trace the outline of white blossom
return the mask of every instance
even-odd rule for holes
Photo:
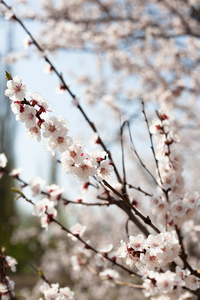
[[[16,266],[18,263],[15,258],[14,258],[10,256],[6,256],[6,261],[12,272],[16,272]]]
[[[86,226],[83,226],[79,223],[76,224],[71,227],[70,228],[70,232],[71,230],[72,234],[68,233],[68,237],[69,235],[72,239],[72,240],[76,241],[78,239],[74,236],[78,235],[77,236],[83,237],[82,236],[86,229]]]
[[[35,178],[31,180],[30,185],[30,187],[32,191],[34,196],[39,195],[41,191],[43,186],[44,186],[45,181],[41,178],[39,177],[35,177]]]
[[[0,156],[0,168],[5,168],[7,164],[7,159],[5,154],[3,153],[1,153]]]
[[[16,76],[12,79],[14,80],[8,80],[7,83],[7,89],[5,90],[5,94],[10,100],[17,101],[22,101],[25,97],[27,89],[25,85],[22,84],[22,81],[20,77],[18,76]]]

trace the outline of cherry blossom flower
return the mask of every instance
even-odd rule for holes
[[[73,163],[80,164],[83,162],[83,152],[82,145],[76,142],[72,144],[66,151],[62,153],[62,164],[67,164],[69,160],[70,164],[73,160]]]
[[[102,253],[107,255],[108,253],[112,251],[113,248],[113,244],[109,244],[105,247],[100,249],[99,251],[102,252]]]
[[[6,261],[8,266],[11,270],[12,272],[16,272],[16,266],[18,263],[15,258],[14,258],[10,256],[6,256]]]
[[[54,207],[54,203],[47,198],[45,198],[41,200],[36,203],[34,207],[34,210],[33,214],[40,217],[46,214],[46,213],[52,216],[52,217],[56,217],[57,213],[56,209]]]
[[[130,236],[129,238],[128,247],[134,249],[136,251],[143,251],[143,248],[144,250],[147,246],[144,236],[141,234],[137,235],[139,236],[133,237],[135,236]]]
[[[121,257],[129,267],[133,268],[137,262],[140,262],[140,258],[136,255],[132,255],[133,252],[127,247],[126,243],[121,240],[121,245],[118,250],[117,255],[118,253],[118,257]]]
[[[65,288],[60,288],[60,293],[59,297],[61,297],[56,300],[72,300],[74,299],[74,295],[75,295],[73,291],[71,291],[69,287],[63,287]]]
[[[68,131],[65,125],[66,125],[63,121],[53,116],[51,116],[47,122],[42,123],[41,128],[43,132],[43,136],[46,138],[50,138],[54,136],[56,137],[59,133],[60,130],[64,129],[66,135],[68,132]]]
[[[41,140],[41,134],[40,127],[37,125],[34,126],[29,128],[29,132],[28,130],[26,134],[29,139],[37,138],[38,142],[42,141]]]
[[[49,186],[46,186],[44,190],[48,193],[50,194],[50,200],[54,202],[56,205],[61,196],[64,191],[64,188],[59,186],[55,184],[53,184]]]
[[[74,176],[75,174],[79,179],[83,181],[87,181],[89,177],[90,176],[91,176],[95,175],[96,171],[95,167],[92,164],[90,160],[85,159],[82,164],[78,165],[77,166],[77,167],[73,169],[74,172]]]
[[[106,259],[102,254],[98,253],[96,254],[95,255],[95,262],[97,266],[102,267],[106,267],[107,264],[107,260]]]
[[[141,254],[141,258],[140,256],[141,261],[145,266],[148,270],[153,270],[157,267],[161,267],[162,265],[162,261],[158,256],[158,251],[154,250],[156,249],[152,249],[148,251],[144,254]]]
[[[52,284],[50,285],[45,282],[44,281],[43,285],[40,286],[40,290],[44,295],[46,300],[56,299],[57,294],[58,295],[59,286],[58,282],[57,284]]]
[[[26,35],[26,36],[23,41],[24,45],[25,50],[26,49],[32,44],[32,40],[30,36],[31,35]]]
[[[115,281],[119,279],[119,277],[120,277],[118,272],[112,269],[105,269],[105,270],[99,273],[99,277],[100,276],[102,280],[106,280]]]
[[[53,70],[50,64],[48,63],[46,63],[43,68],[44,73],[49,74],[53,74]]]
[[[101,162],[99,167],[97,169],[97,180],[101,181],[102,180],[109,180],[112,172],[113,172],[114,168],[110,163],[108,160],[105,160]]]
[[[71,230],[72,234],[68,233],[68,237],[69,235],[72,239],[72,240],[76,241],[78,239],[73,235],[76,235],[82,237],[82,236],[86,229],[86,226],[83,226],[79,223],[76,224],[71,227],[70,228],[70,232]]]
[[[7,11],[6,9],[5,15],[5,19],[8,20],[12,18],[13,18],[14,14],[14,11],[12,9],[8,9]]]
[[[185,279],[185,286],[191,290],[197,290],[199,287],[199,278],[194,276],[195,275],[189,274],[191,275],[187,275]]]
[[[31,180],[30,185],[30,187],[32,191],[34,196],[36,196],[40,194],[43,186],[44,186],[45,181],[41,178],[39,177],[35,177],[35,178]]]
[[[11,108],[14,114],[16,114],[16,119],[18,122],[19,118],[18,116],[24,109],[23,103],[22,105],[20,101],[16,101],[11,103]]]
[[[28,128],[34,127],[36,124],[36,114],[37,112],[35,108],[27,105],[26,107],[25,105],[23,112],[18,114],[17,113],[16,120],[20,120],[21,122],[25,122],[25,126]]]
[[[179,255],[180,247],[178,241],[175,235],[174,231],[172,232],[163,232],[155,236],[150,234],[147,239],[144,239],[144,236],[140,234],[136,237],[130,236],[129,240],[126,244],[121,240],[121,246],[118,251],[118,256],[124,259],[125,263],[131,267],[135,265],[139,270],[145,267],[149,270],[154,270],[154,268],[164,266],[168,263],[173,261]]]
[[[10,295],[7,296],[9,297],[5,296],[10,292],[12,292],[12,295],[14,295],[14,292],[13,291],[15,286],[15,282],[11,280],[10,279],[7,275],[5,278],[8,284],[6,284],[2,282],[0,282],[0,293],[3,297],[2,298],[3,300],[7,300],[10,299]]]
[[[49,285],[45,282],[40,286],[40,291],[44,296],[46,300],[73,300],[74,298],[74,292],[69,289],[68,287],[60,288],[58,283]]]
[[[94,166],[98,167],[101,163],[102,162],[108,157],[108,153],[107,155],[106,151],[102,151],[98,149],[96,150],[95,150],[89,152],[85,152],[87,153],[87,157],[89,157],[91,161]]]
[[[166,221],[166,217],[169,210],[169,205],[163,197],[158,197],[156,198],[152,198],[151,200],[152,208],[152,212],[155,217],[156,215],[158,219],[163,222],[164,221]]]
[[[41,226],[47,230],[49,225],[51,221],[51,218],[55,218],[57,215],[57,211],[54,206],[54,202],[53,202],[46,198],[43,199],[37,202],[34,206],[33,216],[34,215],[40,217],[41,217]]]
[[[7,89],[5,90],[5,94],[10,100],[17,101],[22,101],[25,97],[27,89],[25,85],[22,84],[22,81],[20,77],[18,76],[16,76],[12,79],[14,80],[8,80],[7,83]]]
[[[13,169],[10,173],[9,171],[9,175],[14,177],[18,177],[19,173],[20,175],[22,171],[22,168],[17,168]]]
[[[58,94],[63,94],[65,90],[64,86],[60,83],[57,83],[55,87],[55,92]]]
[[[89,258],[91,257],[91,253],[88,249],[81,247],[79,247],[77,252],[76,255],[71,256],[70,260],[72,264],[72,266],[75,271],[79,271],[83,265],[84,266],[87,265],[89,262]]]
[[[154,277],[149,277],[152,278],[153,278],[153,280],[149,279],[144,279],[143,284],[144,289],[144,293],[145,297],[147,297],[151,296],[156,295],[158,291],[157,287],[155,283],[156,281]]]
[[[57,149],[61,152],[65,152],[72,144],[73,142],[71,137],[67,136],[67,130],[68,129],[64,128],[60,130],[59,130],[55,136],[51,136],[49,140],[48,141],[48,146],[53,156],[55,153],[55,149]]]
[[[29,93],[29,97],[32,99],[30,100],[33,105],[36,105],[40,107],[38,108],[40,108],[42,112],[47,112],[47,111],[51,112],[51,110],[49,108],[49,104],[47,100],[40,94],[35,92],[36,93]]]
[[[0,168],[5,168],[7,164],[7,159],[4,153],[1,153],[0,156]]]
[[[90,138],[90,143],[92,147],[96,147],[99,142],[99,138],[98,133],[94,133]]]

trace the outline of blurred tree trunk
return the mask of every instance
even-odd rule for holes
[[[5,153],[8,160],[7,168],[10,170],[14,167],[14,158],[15,154],[14,147],[14,140],[16,129],[14,116],[10,108],[10,102],[7,97],[5,97],[4,93],[6,85],[6,78],[5,81],[2,81],[0,87],[0,153]],[[0,246],[5,246],[8,251],[9,249],[9,241],[11,234],[13,230],[16,217],[16,213],[13,198],[14,200],[14,195],[10,188],[14,185],[14,183],[12,178],[5,175],[0,179],[0,233],[1,241]],[[7,46],[6,53],[10,52],[12,48],[12,30],[10,30],[14,28],[9,27],[7,37]],[[5,70],[11,73],[11,67],[2,64],[2,61],[0,61],[0,72],[1,78],[5,78]]]

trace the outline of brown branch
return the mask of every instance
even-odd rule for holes
[[[102,254],[101,252],[97,250],[92,246],[85,241],[77,234],[72,233],[70,230],[53,217],[49,214],[46,211],[45,213],[48,217],[50,221],[56,223],[62,230],[75,237],[82,243],[85,245],[85,248],[91,250],[96,253],[101,254]],[[130,270],[122,265],[118,263],[114,260],[106,255],[103,256],[114,265],[122,269],[130,274],[139,276],[138,274]],[[19,191],[20,197],[21,197],[26,200],[26,201],[34,206],[35,206],[34,202],[26,197],[23,193]],[[17,191],[14,192],[18,193]]]
[[[14,295],[10,286],[9,282],[7,278],[6,271],[6,254],[4,249],[2,249],[0,253],[0,282],[1,282],[6,286],[7,290],[8,291],[4,294],[8,295],[10,300],[17,300],[17,299]],[[0,291],[0,295],[1,297],[1,293]]]
[[[129,132],[129,136],[131,144],[131,148],[134,152],[138,159],[141,165],[144,169],[151,177],[157,186],[159,186],[159,184],[152,173],[149,170],[145,165],[142,160],[140,156],[137,151],[132,138],[130,127],[129,123],[127,120],[127,124]]]
[[[157,160],[154,148],[152,134],[150,131],[149,123],[147,117],[145,110],[144,102],[142,100],[141,102],[142,106],[142,110],[144,117],[147,127],[149,135],[151,146],[151,148],[153,155],[155,161],[156,167],[158,174],[161,184],[163,184],[163,183],[160,172],[159,167],[158,160]],[[158,184],[160,188],[164,191],[164,189]]]
[[[127,206],[132,210],[133,210],[136,215],[143,220],[143,222],[152,228],[156,233],[160,233],[160,230],[153,224],[152,223],[150,218],[149,217],[149,216],[146,217],[141,213],[129,202],[127,198],[115,190],[107,181],[103,180],[103,182],[105,185],[106,186],[115,194],[126,203]]]
[[[31,267],[36,273],[40,278],[48,284],[49,284],[50,287],[51,284],[46,277],[43,272],[40,268],[35,268],[30,262],[29,264]]]
[[[128,183],[127,182],[128,187],[136,190],[142,193],[146,196],[152,197],[154,195],[149,193],[148,193],[139,187],[136,187]]]

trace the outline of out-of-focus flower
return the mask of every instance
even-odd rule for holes
[[[30,187],[32,191],[34,196],[35,196],[39,195],[41,191],[43,186],[44,186],[45,181],[41,178],[39,177],[35,177],[35,178],[31,180],[30,185]]]
[[[80,236],[81,238],[86,229],[86,226],[83,226],[79,223],[78,223],[74,225],[70,228],[70,230],[72,233],[72,234],[68,233],[68,237],[69,235],[72,239],[72,240],[76,241],[78,239],[74,236]],[[72,235],[73,233],[75,235]]]

